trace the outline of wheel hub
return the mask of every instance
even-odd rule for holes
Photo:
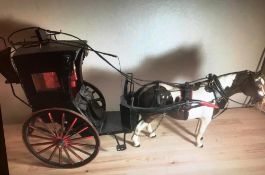
[[[70,144],[70,140],[68,138],[64,138],[58,137],[60,138],[55,138],[54,142],[55,142],[57,146],[62,147],[68,146]]]

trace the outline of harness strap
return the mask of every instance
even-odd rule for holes
[[[202,101],[198,103],[200,104],[198,105],[210,107],[212,108],[219,109],[219,106],[218,106],[214,104],[209,102]]]

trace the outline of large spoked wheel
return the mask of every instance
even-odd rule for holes
[[[100,120],[103,119],[105,111],[106,111],[106,103],[105,99],[103,95],[99,89],[93,85],[85,81],[84,80],[84,85],[88,87],[89,87],[90,90],[92,95],[91,98],[90,108],[93,116],[98,119]]]
[[[38,111],[31,116],[24,124],[23,129],[23,139],[27,147],[32,154],[46,164],[58,167],[65,168],[72,168],[79,167],[86,164],[95,158],[99,150],[99,145],[100,145],[98,133],[92,124],[86,119],[81,115],[71,110],[60,108],[52,108]]]

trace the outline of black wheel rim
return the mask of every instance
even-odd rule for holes
[[[57,109],[48,109],[37,112],[32,115],[25,123],[23,127],[23,138],[26,145],[29,150],[32,154],[43,162],[50,165],[63,168],[72,168],[79,167],[86,164],[95,158],[98,152],[99,148],[99,138],[97,132],[91,123],[84,118],[84,117],[77,113],[67,109],[55,108]]]

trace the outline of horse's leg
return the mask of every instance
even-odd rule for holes
[[[147,128],[148,134],[149,132],[149,137],[152,138],[156,137],[156,135],[155,131],[153,131],[151,124],[152,123],[148,123]]]
[[[196,146],[199,147],[203,147],[203,145],[202,141],[203,135],[205,132],[205,131],[211,120],[210,116],[209,118],[202,118],[198,120],[201,120],[201,124],[198,132],[196,138]]]
[[[140,139],[139,135],[142,130],[147,127],[148,123],[147,123],[143,120],[141,121],[137,124],[137,125],[134,133],[132,138],[133,144],[133,146],[138,147],[140,146]]]
[[[199,135],[198,134],[199,129],[201,126],[201,121],[198,117],[197,121],[198,119],[195,131],[195,136]]]

